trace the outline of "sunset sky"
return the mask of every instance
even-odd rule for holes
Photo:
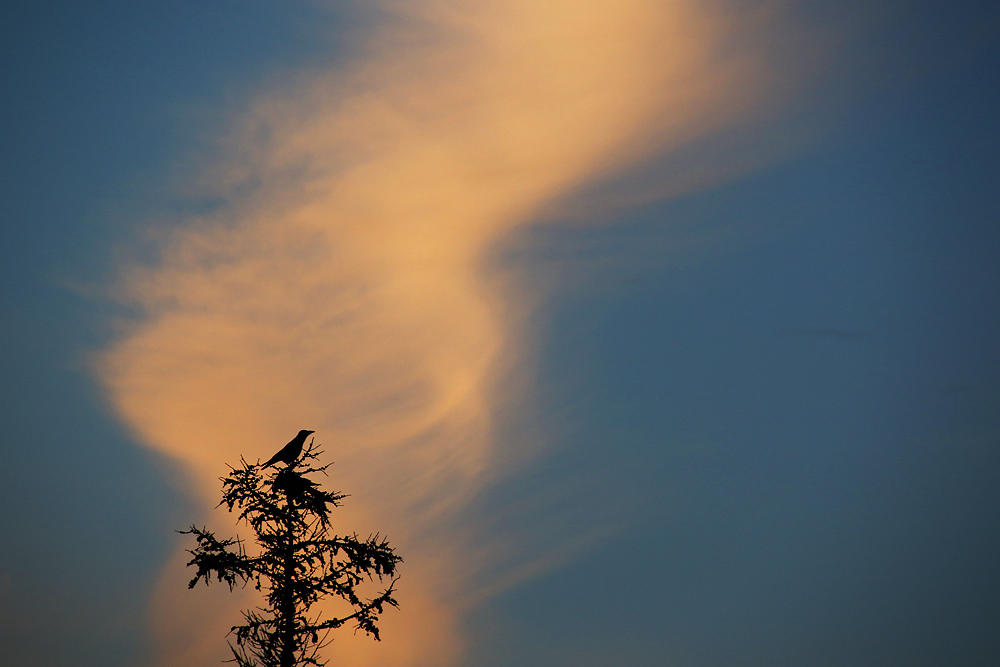
[[[228,657],[225,635],[253,592],[186,588],[184,528],[198,522],[227,535],[250,532],[215,506],[227,464],[268,457],[301,428],[313,429],[332,465],[329,487],[351,495],[335,518],[340,532],[383,533],[403,557],[398,609],[385,612],[381,644],[343,630],[323,655],[342,667],[891,667],[1000,665],[1000,8],[963,0],[467,0],[83,2],[15,1],[0,20],[0,353],[4,465],[0,469],[0,662],[6,667],[206,667]]]

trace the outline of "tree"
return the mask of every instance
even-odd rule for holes
[[[357,535],[339,536],[330,534],[330,508],[338,507],[346,495],[324,491],[308,475],[325,474],[330,464],[318,466],[317,461],[321,453],[311,441],[299,457],[281,469],[247,463],[245,459],[224,478],[222,502],[230,512],[239,511],[238,520],[253,528],[260,554],[251,556],[240,537],[219,540],[211,531],[193,526],[181,534],[193,534],[198,542],[188,566],[197,566],[197,573],[188,586],[193,589],[202,579],[208,585],[213,576],[232,590],[239,583],[245,586],[252,581],[256,589],[265,593],[263,606],[243,612],[245,624],[232,627],[236,643],[228,642],[238,667],[294,667],[326,664],[318,659],[318,651],[329,642],[328,632],[353,622],[357,629],[379,640],[377,621],[385,606],[399,607],[393,596],[400,558],[378,533],[362,541]],[[318,614],[309,614],[313,603],[333,594],[348,603],[353,613],[325,620]],[[355,588],[375,580],[389,580],[389,585],[372,599],[361,599]]]

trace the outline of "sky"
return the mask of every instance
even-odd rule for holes
[[[156,3],[8,2],[0,28],[0,366],[3,370],[0,488],[0,651],[5,666],[202,667],[227,658],[225,633],[254,598],[217,587],[187,591],[183,528],[203,523],[223,534],[247,533],[216,505],[227,464],[269,456],[301,428],[313,429],[331,462],[330,487],[350,495],[337,518],[340,531],[385,534],[403,557],[398,609],[385,612],[382,643],[342,631],[324,655],[344,667],[675,667],[995,665],[1000,656],[1000,251],[999,12],[988,3],[670,0],[271,2],[262,0]]]

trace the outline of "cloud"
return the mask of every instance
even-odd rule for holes
[[[352,494],[339,525],[386,533],[406,559],[398,610],[387,613],[382,644],[344,635],[329,649],[341,665],[453,665],[462,654],[461,614],[491,584],[476,576],[498,559],[496,551],[479,544],[463,510],[486,486],[537,455],[537,443],[499,441],[496,408],[528,386],[532,342],[523,325],[538,300],[489,264],[490,253],[507,236],[613,177],[749,123],[766,112],[786,83],[770,59],[786,28],[766,4],[743,12],[718,2],[649,0],[498,0],[475,3],[431,1],[384,4],[384,16],[354,60],[327,71],[314,69],[258,95],[235,124],[213,169],[198,176],[226,203],[211,215],[193,217],[163,234],[156,263],[125,267],[116,293],[140,314],[98,361],[99,372],[113,405],[139,441],[184,463],[209,517],[225,462],[268,456],[300,428],[314,429],[335,464],[331,485]],[[222,633],[244,599],[187,592],[179,555],[164,573],[151,617],[160,643],[158,665],[208,663],[225,656]],[[701,165],[656,192],[680,192],[732,172],[726,164]],[[591,196],[588,211],[602,205]]]

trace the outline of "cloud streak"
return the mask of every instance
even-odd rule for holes
[[[434,1],[385,4],[382,21],[350,64],[305,73],[295,82],[262,92],[235,124],[226,149],[206,177],[227,202],[213,215],[193,217],[165,235],[157,263],[125,267],[117,294],[141,313],[99,360],[99,371],[114,407],[139,441],[184,463],[206,508],[214,505],[224,462],[267,456],[300,428],[315,429],[334,460],[334,484],[352,494],[342,525],[386,532],[406,559],[400,597],[404,609],[387,615],[382,645],[341,637],[330,649],[341,665],[453,665],[462,654],[461,613],[479,596],[475,577],[499,557],[489,548],[474,548],[462,512],[478,492],[537,453],[533,444],[498,441],[495,419],[511,377],[531,377],[523,363],[533,346],[523,326],[538,300],[490,266],[490,253],[514,231],[537,221],[552,207],[619,173],[759,117],[780,81],[767,57],[781,30],[771,12],[739,13],[726,5],[686,0],[550,1],[498,0],[473,3]],[[207,664],[224,656],[222,636],[241,600],[185,591],[180,554],[164,574],[152,611],[160,665]]]

